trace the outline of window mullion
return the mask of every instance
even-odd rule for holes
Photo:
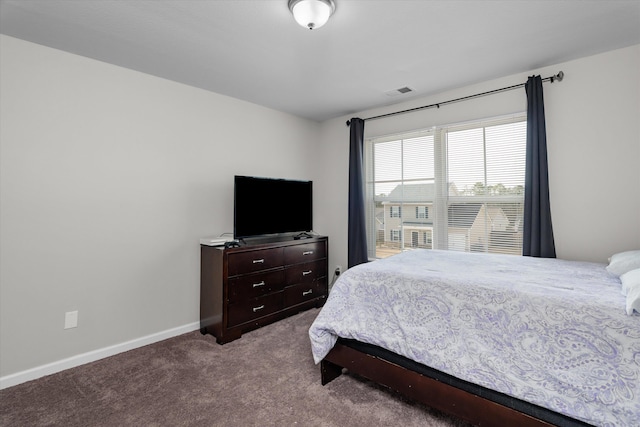
[[[404,154],[404,150],[405,140],[403,139],[400,144],[400,156],[401,178],[401,186],[402,184],[401,195],[399,213],[400,235],[400,239],[399,243],[401,250],[404,250],[404,233],[403,206],[405,198],[405,173]]]
[[[434,222],[433,228],[434,234],[432,238],[434,249],[446,249],[448,246],[448,239],[447,224],[448,220],[447,205],[448,191],[447,166],[446,133],[445,130],[437,129],[434,136],[434,157],[435,179]]]
[[[484,125],[482,128],[483,150],[483,161],[484,183],[485,195],[490,197],[489,184],[487,174],[487,147],[486,128]],[[486,242],[489,242],[490,236],[490,224],[489,207],[487,203],[484,203],[484,237]],[[488,252],[488,244],[486,250]]]

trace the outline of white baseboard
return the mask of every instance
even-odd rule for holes
[[[0,390],[33,380],[68,369],[108,357],[127,351],[200,329],[200,322],[196,322],[149,335],[122,343],[70,357],[65,359],[2,377],[0,377]]]

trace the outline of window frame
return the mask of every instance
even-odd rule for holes
[[[419,218],[419,206],[416,206],[416,220],[430,220],[434,223],[431,232],[431,247],[435,249],[449,249],[449,221],[448,214],[450,205],[470,202],[483,204],[485,210],[495,209],[494,204],[507,208],[504,204],[524,205],[524,180],[521,193],[517,194],[453,195],[449,193],[448,173],[449,165],[448,134],[469,129],[483,129],[483,144],[487,145],[485,133],[487,128],[512,123],[524,123],[525,147],[526,152],[526,112],[519,112],[513,114],[459,123],[435,126],[414,131],[403,132],[391,135],[368,137],[365,141],[364,173],[366,225],[369,254],[369,258],[374,259],[378,258],[376,236],[383,225],[376,227],[376,206],[381,206],[382,200],[373,193],[377,184],[383,183],[388,184],[396,181],[378,181],[374,180],[375,172],[374,146],[380,143],[400,141],[401,150],[400,159],[401,165],[404,161],[402,153],[404,142],[415,138],[433,138],[433,180],[435,191],[432,202],[425,199],[425,218]],[[424,181],[424,179],[404,179],[397,181],[406,185],[413,181]],[[400,235],[402,236],[404,228],[402,214],[391,217],[400,219],[401,224]],[[521,224],[520,212],[516,212],[516,224]],[[485,176],[486,172],[487,153],[485,148],[483,160],[485,164]],[[404,245],[401,238],[401,250],[410,249]],[[524,165],[521,166],[522,179],[524,179]],[[404,204],[400,201],[400,213]],[[521,240],[518,249],[521,255]],[[431,177],[423,177],[429,181]],[[488,185],[485,177],[485,185]]]

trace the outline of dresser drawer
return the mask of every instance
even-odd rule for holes
[[[285,290],[284,300],[285,306],[290,306],[302,303],[322,296],[326,296],[326,289],[324,289],[323,282],[317,281],[309,284],[303,284],[287,287]]]
[[[228,298],[231,303],[261,296],[273,292],[278,291],[283,289],[285,285],[285,278],[284,269],[274,271],[264,272],[245,275],[235,277],[228,280]]]
[[[284,260],[286,265],[302,263],[315,260],[326,258],[326,246],[324,242],[317,242],[315,243],[311,243],[289,246],[284,248]]]
[[[285,269],[285,281],[287,285],[292,285],[302,283],[310,283],[322,277],[326,276],[327,272],[326,260],[319,260],[317,261],[290,266]]]
[[[276,248],[274,249],[265,249],[246,252],[230,253],[228,256],[228,275],[233,276],[250,273],[282,266],[284,258],[282,248]]]
[[[228,309],[228,327],[234,326],[251,321],[280,310],[284,307],[284,291],[280,291],[259,298],[255,298],[233,304],[229,304]]]

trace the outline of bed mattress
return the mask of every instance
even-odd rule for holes
[[[607,272],[603,264],[502,255],[478,254],[431,250],[412,250],[392,257],[351,268],[343,274],[333,287],[326,303],[309,330],[314,358],[317,364],[332,348],[338,337],[352,339],[380,347],[463,380],[494,390],[588,423],[606,426],[636,426],[640,415],[640,315],[627,316],[619,279]]]

